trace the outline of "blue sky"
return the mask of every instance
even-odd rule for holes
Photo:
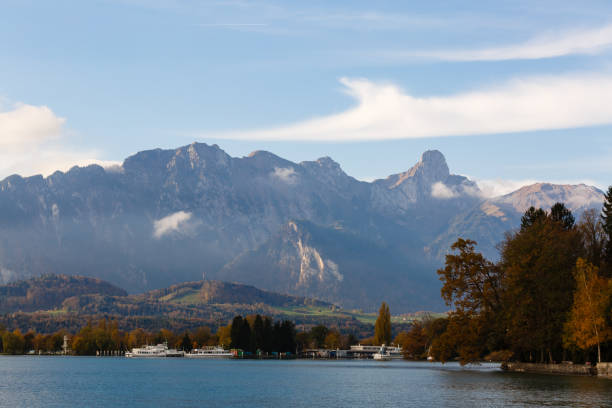
[[[361,179],[380,178],[410,168],[425,149],[440,149],[446,156],[452,171],[477,179],[493,194],[535,181],[594,184],[602,188],[612,183],[612,3],[604,1],[531,1],[495,2],[485,1],[361,2],[186,1],[150,0],[61,1],[2,0],[0,8],[0,178],[13,173],[28,175],[94,162],[110,165],[137,151],[156,147],[171,148],[197,141],[216,143],[234,157],[265,149],[297,162],[330,155],[350,174]]]

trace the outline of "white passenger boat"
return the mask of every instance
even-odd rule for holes
[[[383,361],[389,361],[393,358],[387,349],[385,344],[383,344],[380,348],[380,349],[377,353],[373,354],[373,358],[374,360]]]
[[[228,358],[232,358],[233,354],[229,351],[217,346],[218,347],[209,347],[197,349],[193,349],[190,353],[186,353],[184,357],[190,358],[209,359]]]
[[[154,345],[149,345],[139,348],[133,348],[131,352],[126,352],[125,356],[129,358],[148,358],[171,357],[183,357],[185,353],[181,350],[171,349],[168,348],[167,343]]]
[[[390,355],[392,360],[404,359],[402,347],[398,346],[389,346],[391,347],[387,347],[387,350]]]

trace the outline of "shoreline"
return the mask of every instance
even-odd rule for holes
[[[501,369],[507,372],[548,374],[557,375],[584,376],[612,379],[612,363],[608,362],[602,362],[595,365],[585,364],[561,363],[549,364],[551,363],[534,363],[512,362],[506,362],[501,364]]]

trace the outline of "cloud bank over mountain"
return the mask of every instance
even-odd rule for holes
[[[584,73],[583,74],[536,76],[512,79],[499,85],[484,87],[467,92],[437,96],[413,96],[394,84],[374,82],[367,79],[341,78],[346,93],[355,99],[356,106],[339,113],[306,120],[285,126],[249,131],[222,132],[208,135],[220,138],[245,140],[324,141],[362,141],[492,134],[581,127],[608,124],[612,123],[612,74]]]

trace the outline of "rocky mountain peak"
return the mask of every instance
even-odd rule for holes
[[[341,168],[339,164],[329,157],[326,156],[318,159],[315,161],[304,161],[300,163],[300,166],[319,176],[320,177],[324,175],[336,177],[339,176],[344,177],[348,177]]]
[[[340,169],[340,167],[339,163],[338,163],[328,156],[327,156],[317,159],[316,162],[322,167],[337,169]]]
[[[431,182],[444,181],[450,174],[449,168],[446,162],[444,155],[438,150],[428,150],[422,154],[420,161],[408,171],[408,176],[413,177],[420,177]]]

